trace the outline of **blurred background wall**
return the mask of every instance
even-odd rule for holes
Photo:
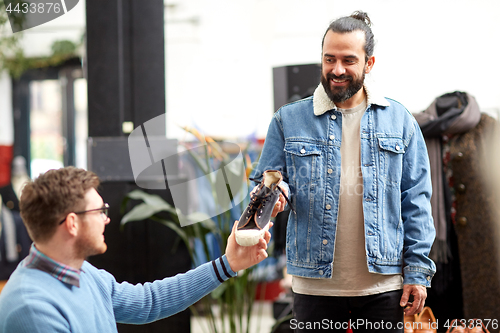
[[[500,31],[500,27],[496,22],[500,9],[500,2],[492,0],[431,1],[363,0],[352,1],[318,0],[305,1],[297,0],[215,1],[188,0],[166,2],[167,134],[182,135],[176,127],[177,123],[193,124],[213,135],[235,137],[246,135],[264,136],[273,110],[272,67],[320,62],[322,37],[330,21],[358,10],[366,11],[370,15],[377,44],[375,48],[376,64],[368,79],[377,83],[386,95],[401,102],[412,112],[424,110],[435,97],[449,91],[462,90],[474,95],[483,110],[500,110],[499,77],[500,68],[494,65],[496,56],[500,51],[500,45],[493,40]]]

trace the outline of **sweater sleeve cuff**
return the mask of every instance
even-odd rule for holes
[[[216,276],[220,283],[222,283],[232,277],[234,277],[238,274],[231,270],[230,266],[226,257],[226,255],[224,255],[220,257],[219,258],[212,261],[212,266],[214,270]]]

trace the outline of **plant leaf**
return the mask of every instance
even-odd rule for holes
[[[194,212],[192,213],[187,215],[187,219],[190,221],[199,221],[205,229],[209,230],[210,232],[214,232],[218,229],[216,224],[211,218],[209,215],[203,212]]]
[[[160,221],[160,222],[171,229],[175,232],[181,237],[185,244],[190,254],[191,258],[192,259],[193,259],[193,255],[192,248],[190,245],[189,238],[186,232],[175,223],[171,221],[164,220]]]
[[[127,195],[130,199],[141,200],[145,203],[153,207],[161,208],[161,210],[164,210],[175,214],[177,213],[175,208],[167,202],[157,195],[149,194],[140,190],[135,190],[127,194]]]
[[[190,149],[186,149],[186,151],[192,158],[197,165],[202,171],[207,176],[210,172],[210,166],[207,161],[204,160],[194,153],[194,150],[201,149],[203,148],[206,155],[206,145],[202,147],[197,147]]]
[[[222,283],[221,285],[214,290],[212,291],[211,296],[215,299],[220,299],[222,295],[227,288],[228,284],[226,283]]]
[[[144,203],[140,203],[127,213],[122,218],[120,223],[122,226],[129,222],[134,221],[139,221],[147,219],[159,212],[164,211],[172,211],[169,209],[165,209],[165,206],[154,206]]]

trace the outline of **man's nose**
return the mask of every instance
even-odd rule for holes
[[[337,76],[341,76],[341,75],[345,74],[345,69],[341,62],[336,62],[333,66],[331,72],[333,74]]]

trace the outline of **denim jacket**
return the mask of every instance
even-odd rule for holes
[[[404,284],[420,284],[428,287],[435,272],[435,264],[428,256],[435,237],[435,231],[430,207],[431,181],[427,149],[418,124],[406,108],[396,101],[375,96],[365,87],[368,98],[368,106],[360,125],[361,147],[361,170],[363,178],[363,204],[366,258],[369,272],[384,274],[404,274]],[[292,275],[313,278],[331,278],[333,265],[339,201],[341,165],[342,114],[328,98],[323,87],[319,85],[313,96],[284,106],[275,113],[271,122],[261,156],[254,174],[255,178],[261,177],[263,171],[271,169],[280,170],[297,214],[290,213],[287,229],[287,272]]]

